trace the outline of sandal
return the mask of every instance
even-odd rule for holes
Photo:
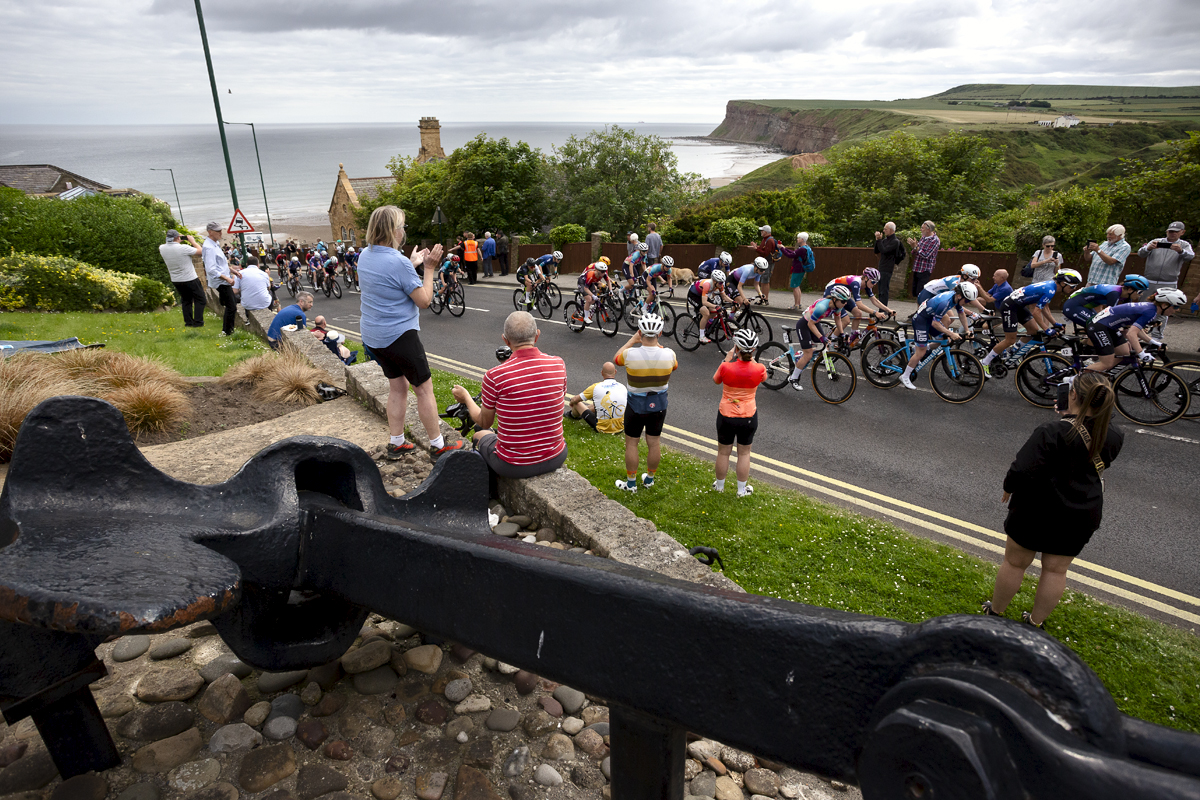
[[[992,605],[992,600],[987,600],[982,605],[982,613],[987,616],[991,616],[1002,617],[1003,615],[993,610]]]

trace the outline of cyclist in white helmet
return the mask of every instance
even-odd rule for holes
[[[689,310],[694,313],[697,309],[700,314],[700,333],[699,340],[703,345],[710,342],[705,333],[709,320],[713,314],[720,310],[722,302],[733,302],[725,290],[727,280],[726,275],[722,270],[717,269],[712,271],[709,278],[697,280],[689,290],[687,297]]]
[[[755,396],[758,388],[767,375],[766,367],[754,359],[759,345],[759,336],[752,329],[740,329],[733,335],[734,344],[713,377],[713,381],[723,387],[716,425],[718,444],[713,491],[723,492],[733,445],[737,443],[737,460],[735,472],[737,483],[737,497],[744,497],[753,493],[753,487],[748,484],[752,444],[758,421]]]
[[[726,293],[741,305],[747,302],[744,286],[746,282],[753,282],[758,298],[764,298],[761,281],[765,279],[768,267],[768,263],[766,258],[759,256],[750,264],[744,265],[727,273]]]
[[[645,314],[639,319],[638,330],[617,352],[613,360],[616,365],[625,367],[629,393],[624,418],[626,479],[616,481],[617,488],[632,493],[638,491],[637,474],[639,459],[639,439],[645,434],[647,446],[647,472],[642,474],[642,488],[653,488],[661,456],[660,438],[668,406],[667,386],[671,373],[679,366],[673,350],[661,346],[661,336],[665,323],[659,315]]]
[[[710,258],[698,265],[697,270],[697,277],[701,279],[706,279],[710,277],[712,271],[716,269],[724,270],[728,270],[732,263],[732,256],[727,252],[722,252],[716,257]]]

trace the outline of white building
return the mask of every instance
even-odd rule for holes
[[[1038,126],[1057,128],[1068,128],[1073,127],[1081,123],[1080,119],[1074,115],[1062,115],[1053,120],[1041,120],[1037,121]]]

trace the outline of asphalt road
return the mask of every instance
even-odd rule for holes
[[[977,400],[960,406],[944,402],[928,388],[928,379],[918,376],[918,391],[876,389],[860,376],[854,397],[837,407],[822,402],[806,380],[804,392],[758,390],[759,425],[755,441],[752,481],[770,481],[861,513],[884,518],[914,532],[998,562],[1003,550],[1002,480],[1015,453],[1035,426],[1054,417],[1025,403],[1015,389],[1011,377],[991,381]],[[1193,631],[1200,627],[1200,546],[1195,519],[1200,489],[1200,423],[1182,420],[1162,428],[1145,428],[1118,418],[1126,437],[1121,457],[1106,474],[1105,522],[1072,568],[1071,586]],[[422,339],[437,367],[475,376],[493,365],[504,319],[512,309],[514,283],[510,277],[466,287],[467,314],[460,318],[421,312]],[[676,348],[680,366],[674,377],[664,442],[711,459],[720,389],[710,381],[722,354],[711,344],[691,353]],[[560,307],[549,320],[541,320],[541,350],[565,358],[572,393],[597,380],[601,363],[610,359],[627,336],[626,329],[610,340],[592,326],[577,335],[563,325]],[[340,301],[319,296],[310,317],[324,313],[330,325],[356,336],[359,322],[358,294],[348,291]],[[775,308],[766,310],[775,333],[796,315],[778,309],[791,298],[776,291]],[[619,477],[623,467],[614,463],[614,475]]]

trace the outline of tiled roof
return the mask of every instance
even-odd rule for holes
[[[378,192],[379,186],[390,187],[396,183],[396,177],[390,176],[366,178],[354,178],[348,179],[351,185],[360,202],[366,199],[372,199],[377,196]]]
[[[73,187],[83,186],[98,191],[110,189],[110,186],[85,178],[77,174],[48,164],[38,165],[0,165],[0,185],[18,189],[29,194],[58,194],[68,189],[67,182],[71,183]]]

